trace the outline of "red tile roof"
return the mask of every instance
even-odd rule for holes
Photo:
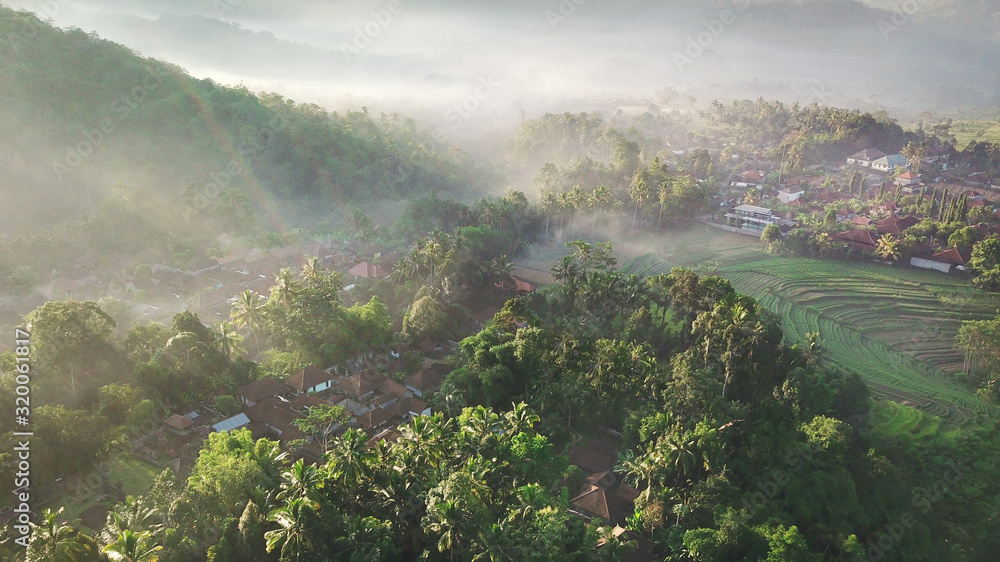
[[[286,385],[274,379],[268,378],[263,378],[236,389],[238,394],[251,402],[257,402],[266,398],[286,393],[290,390]]]
[[[926,258],[928,260],[951,265],[964,265],[968,260],[956,247],[936,253],[931,257]]]
[[[299,392],[303,392],[322,383],[332,380],[333,376],[317,366],[307,366],[307,367],[292,374],[285,380],[285,384]]]
[[[388,276],[391,272],[391,271],[384,269],[369,262],[365,261],[357,264],[349,269],[347,273],[364,278],[383,278]]]

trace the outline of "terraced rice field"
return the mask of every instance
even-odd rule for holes
[[[978,291],[964,278],[903,267],[893,267],[872,263],[853,263],[767,255],[756,240],[703,227],[682,236],[617,244],[616,249],[628,253],[630,249],[643,248],[622,265],[630,271],[650,275],[669,271],[672,266],[686,266],[707,274],[716,273],[729,279],[737,290],[754,297],[780,317],[789,342],[803,341],[807,332],[818,332],[825,360],[841,368],[862,375],[877,396],[916,407],[951,422],[962,423],[988,409],[974,394],[952,381],[947,372],[961,369],[962,359],[953,342],[961,321],[992,317],[1000,307],[1000,296]]]

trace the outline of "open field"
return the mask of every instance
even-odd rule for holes
[[[988,409],[974,394],[952,380],[947,373],[962,368],[962,355],[954,348],[954,339],[962,320],[991,318],[1000,307],[1000,296],[977,291],[965,278],[927,271],[862,262],[827,261],[765,254],[758,240],[701,226],[683,234],[643,235],[615,244],[627,270],[646,275],[668,272],[674,266],[686,266],[705,274],[718,274],[729,279],[738,291],[754,297],[779,316],[789,343],[802,342],[807,332],[818,332],[825,360],[843,369],[861,374],[877,396],[916,407],[950,422],[961,423]],[[556,259],[564,253],[558,246],[533,254],[530,266],[543,270],[543,262]]]
[[[98,501],[101,490],[99,486],[101,481],[100,474],[104,475],[108,483],[113,486],[121,482],[123,494],[136,496],[148,493],[161,469],[147,462],[129,454],[120,454],[107,461],[107,464],[97,468],[86,476],[79,476],[66,487],[67,493],[62,502],[56,501],[52,509],[56,510],[59,505],[66,506],[65,517],[67,521],[72,521],[84,514],[88,510],[92,510],[96,507],[107,507],[115,502],[111,500]]]

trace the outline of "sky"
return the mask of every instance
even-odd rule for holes
[[[225,84],[243,84],[256,91],[275,91],[297,101],[315,103],[330,109],[365,106],[381,111],[404,113],[456,133],[496,126],[549,111],[604,110],[657,103],[666,107],[689,95],[705,105],[714,98],[775,98],[804,103],[822,103],[902,113],[992,102],[997,92],[996,47],[946,38],[914,17],[876,10],[851,0],[809,1],[789,4],[767,1],[748,9],[702,0],[616,0],[508,0],[504,2],[431,0],[302,0],[291,2],[256,0],[4,0],[9,7],[31,10],[63,27],[74,26],[129,46],[145,55],[175,63],[197,77],[209,77]]]

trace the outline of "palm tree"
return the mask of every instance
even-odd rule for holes
[[[249,327],[253,335],[258,354],[260,349],[257,331],[263,324],[265,319],[265,307],[266,303],[262,300],[259,294],[251,290],[247,289],[241,293],[237,301],[233,303],[230,317],[237,328]]]
[[[311,284],[321,277],[325,274],[325,270],[322,265],[321,260],[315,256],[306,260],[301,269],[302,277],[307,284]]]
[[[158,558],[155,553],[163,548],[159,545],[151,545],[151,534],[147,531],[136,533],[129,529],[125,529],[112,543],[105,545],[101,550],[112,562],[155,562]]]
[[[652,493],[654,483],[659,481],[662,476],[662,468],[665,462],[659,451],[652,450],[637,457],[629,457],[619,462],[618,469],[624,474],[625,478],[637,486],[646,485],[645,494],[645,502],[649,503]]]
[[[820,257],[823,257],[829,251],[833,249],[834,244],[833,240],[829,234],[825,232],[816,233],[815,240],[816,246],[819,252]]]
[[[552,268],[553,279],[558,282],[565,283],[568,307],[571,311],[574,305],[579,280],[581,272],[581,268],[572,256],[564,256],[557,265]]]
[[[574,185],[573,188],[566,193],[566,200],[570,205],[573,210],[573,235],[575,238],[576,234],[577,219],[580,210],[585,203],[585,197],[580,185]]]
[[[266,549],[269,553],[278,548],[281,560],[292,560],[299,561],[303,553],[308,552],[312,544],[308,529],[308,520],[319,506],[315,502],[299,497],[289,499],[286,505],[273,511],[268,519],[278,525],[277,529],[265,533],[265,538],[267,542]]]
[[[294,301],[295,296],[299,288],[299,283],[295,276],[288,267],[279,270],[275,277],[275,283],[271,288],[271,294],[279,300],[286,308],[290,308]]]
[[[42,513],[42,522],[37,525],[32,524],[33,529],[30,542],[25,552],[25,562],[73,562],[81,558],[87,549],[87,544],[71,525],[60,522],[59,518],[63,515],[65,508],[60,508],[57,512],[47,508]]]
[[[356,490],[371,476],[373,457],[367,446],[367,435],[356,429],[352,428],[336,438],[330,451],[326,454],[328,461],[326,466],[329,471],[330,478],[350,491],[350,512],[353,516],[355,501],[357,497]]]
[[[282,500],[294,498],[306,498],[309,494],[317,489],[322,480],[322,475],[315,465],[305,465],[303,459],[300,458],[287,470],[282,475],[283,481],[281,485],[281,491],[277,494],[277,499]]]
[[[506,422],[507,430],[504,434],[512,436],[531,428],[540,421],[540,417],[532,411],[524,402],[514,404],[512,410],[504,414],[504,419]]]
[[[440,535],[437,545],[439,552],[449,551],[449,559],[453,562],[455,557],[455,549],[460,546],[460,540],[464,536],[462,526],[462,510],[454,501],[444,500],[433,505],[429,514],[433,518],[427,526],[427,530]]]
[[[593,218],[591,236],[593,236],[596,229],[596,226],[598,210],[606,206],[610,203],[611,190],[606,184],[599,184],[593,191],[588,201],[590,207],[593,213]]]
[[[876,254],[880,257],[886,260],[898,261],[901,257],[901,253],[899,241],[888,233],[878,239],[876,250]]]
[[[506,255],[502,255],[492,260],[489,265],[493,278],[497,280],[500,284],[501,288],[505,288],[512,285],[512,275],[516,268]]]
[[[751,188],[744,194],[744,203],[751,205],[756,205],[759,201],[759,196],[755,188]]]
[[[649,189],[647,183],[641,176],[638,176],[632,183],[629,188],[629,197],[635,204],[635,205],[631,230],[635,229],[636,220],[639,208],[649,196]]]
[[[238,333],[234,323],[230,321],[222,321],[217,325],[216,339],[221,351],[226,357],[231,358],[235,356],[243,337]]]

